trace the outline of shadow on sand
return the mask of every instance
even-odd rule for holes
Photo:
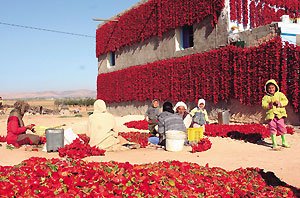
[[[281,180],[272,172],[268,171],[269,172],[265,172],[262,170],[261,169],[259,173],[261,176],[265,181],[267,185],[275,187],[278,186],[280,186],[288,188],[292,190],[296,197],[300,197],[300,189],[290,185],[286,183]]]
[[[266,144],[266,147],[268,143],[263,141],[262,135],[258,133],[246,134],[241,133],[237,131],[232,131],[227,133],[227,137],[230,137],[232,139],[239,140],[243,140],[243,141],[252,143],[257,144],[263,145]]]

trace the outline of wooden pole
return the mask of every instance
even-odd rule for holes
[[[110,19],[105,19],[97,18],[93,18],[94,21],[107,21],[118,22],[118,20]]]

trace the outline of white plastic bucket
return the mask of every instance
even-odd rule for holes
[[[167,131],[166,134],[166,150],[169,151],[177,152],[178,151],[182,151],[184,146],[184,143],[186,139],[186,133],[181,131]]]
[[[281,18],[282,22],[285,23],[290,23],[289,15],[282,15]]]

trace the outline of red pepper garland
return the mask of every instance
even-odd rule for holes
[[[149,0],[149,1],[139,6],[124,13],[124,14],[117,18],[118,22],[108,22],[96,30],[96,57],[97,57],[111,51],[115,51],[125,46],[129,46],[148,39],[154,36],[162,37],[164,33],[181,26],[187,25],[191,25],[195,23],[200,23],[206,16],[212,16],[212,20],[213,26],[217,21],[218,13],[220,13],[224,7],[224,0],[216,0],[212,2],[204,0],[183,0],[179,1],[169,0]],[[258,0],[260,1],[248,0],[230,0],[230,17],[232,21],[236,21],[241,24],[247,27],[249,21],[248,19],[250,15],[250,27],[254,28],[260,26],[268,24],[274,21],[280,21],[280,17],[284,14],[289,14],[291,18],[296,18],[300,16],[299,0],[291,0],[283,2],[268,1]],[[274,5],[279,10],[275,11]],[[249,3],[250,10],[247,8]]]
[[[161,36],[168,31],[188,24],[191,25],[195,23],[199,23],[208,16],[212,16],[212,20],[213,26],[217,21],[217,14],[221,12],[224,7],[224,0],[214,0],[213,2],[204,0],[182,0],[178,1],[170,0],[150,0],[126,12],[117,18],[118,22],[108,22],[96,30],[96,57],[97,57],[111,51],[116,51],[122,47],[132,45],[141,42],[154,36]]]
[[[287,68],[287,73],[289,81],[290,82],[288,86],[288,92],[292,93],[292,104],[296,112],[300,112],[300,107],[299,103],[300,99],[300,79],[299,75],[300,61],[300,47],[298,46],[290,45],[286,45],[286,50],[284,51],[288,54],[285,55],[290,58],[287,59],[287,64],[289,65]]]
[[[249,10],[250,16],[250,28],[252,28],[256,27],[256,23],[255,23],[257,15],[256,17],[256,14],[255,1],[251,1],[250,6],[250,12]]]
[[[237,11],[236,13],[237,10],[236,5],[236,1],[238,0],[230,0],[230,20],[234,21],[237,20]]]
[[[248,23],[249,14],[248,7],[248,0],[243,0],[242,3],[243,15],[242,13],[243,18],[243,22],[242,20],[244,26],[247,27]]]
[[[300,15],[300,5],[298,0],[279,1],[273,0],[230,0],[229,4],[230,6],[230,19],[244,25],[246,27],[248,24],[250,22],[250,27],[253,28],[272,23],[272,22],[277,21],[281,21],[280,17],[285,14],[290,15],[290,18],[298,18]],[[249,3],[250,10],[248,10],[248,5]],[[250,13],[250,21],[248,19]]]
[[[281,73],[281,80],[280,91],[284,93],[285,94],[287,94],[287,59],[288,59],[287,55],[288,46],[288,41],[287,43],[286,41],[285,46],[287,46],[287,47],[284,47],[281,54],[282,59],[281,60],[281,66],[280,71],[277,72],[283,71]],[[280,59],[280,53],[276,58]]]
[[[290,103],[294,106],[294,111],[298,113],[299,103],[299,73],[299,47],[293,47],[287,44],[283,46],[280,37],[276,37],[259,46],[245,49],[232,46],[217,49],[207,52],[169,59],[132,67],[114,72],[102,74],[98,75],[97,84],[97,98],[105,100],[108,103],[116,103],[130,101],[140,101],[142,102],[156,98],[163,101],[168,100],[175,102],[181,100],[186,102],[191,101],[195,102],[198,98],[202,97],[216,104],[221,100],[226,101],[233,99],[238,99],[241,103],[246,105],[261,104],[261,99],[264,94],[264,83],[271,78],[275,79],[281,87],[282,91],[286,93]],[[289,57],[287,63],[284,57]],[[287,48],[290,55],[286,55]]]

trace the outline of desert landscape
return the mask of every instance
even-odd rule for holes
[[[266,172],[273,172],[282,181],[292,186],[300,188],[300,172],[296,170],[300,167],[300,158],[299,154],[300,146],[300,131],[299,126],[293,126],[296,132],[292,135],[287,135],[287,139],[292,148],[283,148],[279,151],[275,151],[271,149],[271,142],[270,138],[264,139],[264,144],[256,144],[228,138],[216,137],[208,137],[212,143],[212,148],[204,152],[191,153],[191,146],[185,146],[182,152],[171,152],[160,149],[150,148],[144,148],[132,150],[127,150],[115,152],[106,152],[104,156],[95,156],[84,158],[85,161],[106,162],[110,161],[125,162],[129,162],[133,164],[142,164],[163,161],[176,160],[184,162],[193,162],[204,166],[207,164],[211,167],[220,167],[226,170],[234,170],[239,168],[258,167],[262,169]],[[88,112],[92,110],[92,106],[88,108],[81,108],[80,116],[76,116],[72,114],[68,115],[25,115],[24,120],[25,124],[29,124],[33,123],[39,126],[43,126],[50,127],[64,125],[63,129],[71,128],[78,134],[86,134],[86,124],[88,117]],[[16,165],[25,160],[31,157],[60,158],[57,152],[48,153],[40,150],[36,151],[26,151],[26,147],[11,150],[6,148],[6,143],[1,143],[0,152],[0,166],[9,166]],[[141,131],[140,130],[126,127],[124,123],[131,121],[144,119],[143,115],[129,115],[121,117],[116,117],[119,132]],[[0,116],[0,136],[6,136],[6,125],[9,109],[7,109],[6,114]],[[54,108],[54,102],[49,101],[28,101],[33,105],[43,105],[49,108]],[[278,142],[281,143],[280,137],[278,137]]]

